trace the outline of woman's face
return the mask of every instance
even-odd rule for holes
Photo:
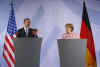
[[[66,31],[67,33],[71,33],[72,31],[73,30],[69,27],[66,27]]]

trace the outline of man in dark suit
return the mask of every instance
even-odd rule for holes
[[[33,37],[38,38],[38,36],[37,33],[38,35],[38,31],[39,30],[35,29],[30,28],[30,24],[31,22],[29,18],[25,18],[24,21],[24,27],[18,30],[17,38],[18,37]]]

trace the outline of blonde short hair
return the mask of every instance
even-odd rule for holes
[[[69,23],[64,25],[66,26],[64,27],[68,27],[72,29],[71,31],[73,32],[74,28],[73,24]]]

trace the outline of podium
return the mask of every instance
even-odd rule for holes
[[[14,41],[15,49],[15,63],[16,67],[40,67],[40,54],[42,39],[40,38],[35,39],[37,38],[17,38],[12,41]]]
[[[59,39],[58,41],[57,39],[59,49],[60,61],[60,67],[85,67],[85,63],[86,51],[86,42],[88,42],[84,39],[80,40],[81,39],[71,39],[67,40],[63,39]]]

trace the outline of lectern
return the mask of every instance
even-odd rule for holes
[[[15,63],[16,67],[40,67],[40,52],[41,48],[42,38],[37,38],[39,39],[33,38],[17,38],[12,41],[14,41],[15,49]]]
[[[81,39],[71,39],[67,40],[63,39],[60,39],[56,42],[58,42],[59,51],[60,59],[60,67],[85,67],[85,63],[86,49],[86,42],[88,42],[84,39],[80,40]]]

